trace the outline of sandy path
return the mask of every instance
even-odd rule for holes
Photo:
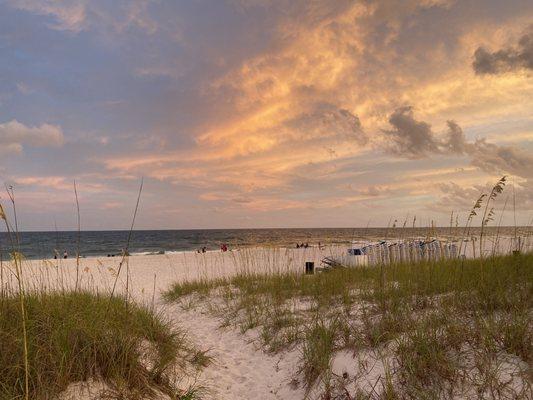
[[[304,399],[303,389],[292,389],[290,383],[297,370],[297,364],[299,355],[297,351],[286,353],[282,356],[270,356],[259,349],[250,334],[244,335],[234,329],[226,328],[219,328],[220,322],[215,318],[200,311],[186,311],[177,306],[172,306],[166,310],[175,318],[185,321],[189,337],[201,351],[209,350],[208,355],[214,358],[212,364],[207,367],[200,376],[199,383],[206,386],[209,392],[209,398],[225,400],[234,399],[263,399],[267,400],[282,399]]]
[[[211,252],[206,254],[186,253],[135,256],[128,259],[128,268],[124,265],[118,281],[116,293],[124,293],[126,285],[126,273],[129,269],[128,292],[132,299],[140,303],[151,304],[153,300],[155,307],[186,331],[190,340],[201,350],[209,350],[208,354],[215,360],[199,374],[197,383],[209,390],[209,398],[215,400],[256,399],[304,399],[304,391],[300,388],[293,388],[291,382],[295,376],[300,355],[296,350],[276,356],[269,355],[259,349],[252,332],[244,335],[232,328],[220,328],[220,321],[215,317],[199,310],[185,310],[176,304],[164,304],[160,294],[174,282],[200,278],[207,279],[247,272],[263,272],[295,271],[304,272],[305,261],[313,261],[318,265],[321,259],[338,249],[270,249],[262,248],[223,253]],[[76,272],[76,259],[61,260],[44,260],[24,261],[25,287],[34,288],[74,287]],[[110,293],[118,268],[119,258],[80,258],[80,287]],[[4,286],[9,281],[13,284],[13,277],[7,269],[9,265],[4,263]]]

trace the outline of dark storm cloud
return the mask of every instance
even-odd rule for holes
[[[383,131],[391,141],[388,147],[389,152],[396,155],[413,159],[426,157],[429,154],[436,153],[440,153],[439,144],[434,135],[431,129],[431,125],[423,121],[419,121],[414,118],[412,106],[406,106],[395,110],[389,119],[389,123],[392,125],[393,129]]]
[[[433,154],[456,154],[460,155],[469,153],[472,148],[472,144],[468,143],[460,126],[454,121],[447,121],[448,127],[448,131],[443,138],[438,137],[432,130],[430,124],[424,121],[416,120],[411,106],[405,106],[394,111],[389,118],[389,122],[393,128],[392,130],[382,130],[390,141],[388,145],[388,151],[393,154],[412,159],[423,158]]]
[[[491,52],[484,47],[480,47],[475,51],[474,56],[473,68],[476,74],[496,74],[523,69],[533,70],[533,25],[528,28],[524,35],[520,38],[516,46],[504,48],[494,52]]]
[[[467,140],[461,127],[454,121],[448,121],[448,132],[441,138],[432,131],[430,124],[414,119],[412,107],[408,106],[397,109],[388,119],[394,129],[383,131],[391,142],[387,150],[392,154],[411,159],[423,158],[438,154],[459,155],[466,155],[470,157],[471,164],[489,173],[510,173],[514,175],[529,178],[533,177],[533,156],[515,147],[507,146],[502,146],[488,142],[484,139],[479,139],[473,142]]]
[[[447,137],[445,141],[441,146],[448,152],[454,154],[463,154],[467,152],[469,145],[466,140],[465,136],[460,126],[454,121],[447,121],[448,127]]]

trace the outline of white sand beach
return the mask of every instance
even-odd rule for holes
[[[185,327],[190,340],[201,350],[209,350],[208,354],[215,359],[197,378],[197,384],[208,389],[210,398],[223,400],[246,399],[304,399],[304,390],[292,387],[291,382],[296,372],[299,355],[298,350],[274,356],[264,353],[254,341],[253,334],[244,335],[231,328],[220,328],[220,321],[206,312],[198,310],[183,310],[180,306],[164,304],[160,294],[175,282],[196,279],[211,279],[230,276],[240,273],[271,273],[289,271],[304,271],[305,261],[311,261],[318,265],[321,259],[346,250],[340,247],[314,248],[310,247],[305,249],[261,248],[250,248],[225,252],[215,251],[200,254],[193,252],[179,252],[168,254],[131,256],[126,259],[117,282],[116,293],[124,293],[128,285],[128,292],[134,301],[154,306],[167,317],[171,318],[178,326]],[[26,286],[31,289],[73,288],[76,280],[76,258],[53,260],[28,260],[23,263]],[[111,291],[121,261],[120,257],[79,258],[79,287],[106,293]],[[13,274],[4,274],[4,285],[13,284]],[[73,390],[74,396],[80,395],[79,391]]]
[[[203,253],[187,252],[153,255],[142,255],[126,257],[117,280],[116,293],[128,293],[134,301],[154,307],[178,326],[185,328],[190,340],[202,351],[206,351],[215,360],[196,377],[196,383],[208,390],[211,398],[220,400],[247,399],[304,399],[305,391],[293,383],[301,355],[299,350],[290,350],[277,355],[270,355],[260,349],[253,329],[244,335],[232,328],[220,328],[221,321],[202,308],[184,309],[178,305],[164,303],[161,297],[163,291],[167,290],[172,283],[198,279],[213,279],[241,274],[292,272],[304,273],[305,263],[311,261],[318,267],[323,257],[337,257],[346,253],[346,246],[330,246],[321,248],[313,247],[296,249],[278,248],[244,248],[225,252],[213,251]],[[121,257],[96,257],[75,259],[26,260],[23,265],[25,284],[29,290],[73,288],[76,280],[76,271],[79,270],[79,287],[102,293],[110,293],[119,271]],[[354,358],[343,356],[334,360],[334,367],[341,375],[351,362],[355,364]],[[382,365],[377,365],[367,377],[369,388],[384,373]],[[9,264],[4,262],[2,285],[13,287],[14,277],[8,272]]]
[[[297,249],[277,248],[248,248],[232,250],[226,252],[212,251],[201,253],[187,251],[153,255],[139,255],[127,257],[122,267],[116,288],[116,294],[125,291],[128,284],[128,293],[137,301],[143,303],[151,303],[154,292],[155,281],[155,301],[158,302],[158,295],[173,283],[199,279],[213,279],[241,274],[259,273],[304,272],[305,262],[311,261],[318,267],[323,257],[336,257],[346,252],[346,246],[330,246],[321,248],[313,247]],[[49,288],[60,286],[65,288],[74,287],[76,276],[76,258],[66,259],[26,260],[24,269],[27,285],[36,289]],[[122,257],[89,257],[79,259],[79,283],[81,287],[95,289],[102,292],[111,291]]]

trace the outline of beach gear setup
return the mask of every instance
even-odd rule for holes
[[[333,268],[342,266],[347,267],[396,263],[438,260],[458,257],[458,246],[456,242],[445,241],[437,239],[424,240],[420,239],[413,240],[391,241],[380,241],[371,243],[363,242],[353,242],[351,246],[346,253],[336,257],[327,257],[323,259],[321,263],[324,269]]]

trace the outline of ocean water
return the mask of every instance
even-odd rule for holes
[[[424,237],[430,235],[461,237],[463,233],[463,228],[438,228],[432,229],[420,228],[320,228],[288,229],[224,229],[202,230],[133,230],[129,247],[130,254],[152,254],[185,251],[195,251],[204,246],[209,250],[218,250],[222,244],[226,244],[229,248],[263,246],[295,247],[297,243],[308,243],[309,245],[350,243],[354,240],[376,240],[390,238]],[[73,231],[61,232],[20,232],[18,240],[20,252],[28,259],[53,258],[55,248],[61,255],[65,250],[72,258],[77,253],[78,232]],[[81,231],[80,238],[80,256],[95,256],[118,255],[126,246],[129,231]],[[6,232],[0,232],[0,255],[4,260],[8,258],[12,248],[11,241]],[[512,235],[515,228],[503,227],[499,229],[501,235]],[[490,236],[496,233],[495,228],[491,227],[487,229]],[[479,230],[474,228],[471,233],[475,234]]]

